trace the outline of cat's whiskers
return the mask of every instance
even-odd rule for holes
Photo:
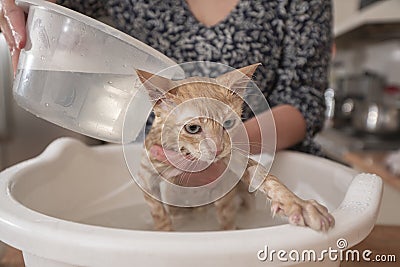
[[[249,151],[244,150],[236,147],[233,147],[232,150],[235,150],[242,154],[242,155],[246,156],[250,156],[250,155]]]
[[[183,178],[182,181],[182,185],[188,185],[189,183],[190,177],[193,173],[192,172],[188,172],[187,174],[186,172],[187,176],[186,182],[187,183],[183,184]],[[199,162],[200,161],[196,161],[194,168],[195,170],[197,166],[198,166]]]
[[[173,165],[171,165],[167,163],[169,165],[158,175],[160,175],[165,178],[164,175],[169,171],[174,168],[176,169],[177,168],[183,170],[187,170],[194,169],[194,171],[199,163],[199,160],[194,161],[190,161],[188,165],[187,163],[187,159],[183,158],[181,158],[181,159],[175,162],[175,160]],[[190,176],[191,174],[191,172],[187,171],[183,171],[183,174],[181,174],[179,179],[178,184],[181,184],[186,175]],[[167,162],[169,160],[167,160],[163,162]],[[193,166],[194,164],[194,168],[192,168]]]
[[[232,144],[260,144],[260,142],[252,141],[254,142],[249,141],[243,142],[238,142],[234,141],[236,142],[232,142]]]
[[[189,182],[190,178],[193,173],[194,172],[185,172],[179,176],[178,184],[184,186],[188,184],[189,184]],[[199,162],[195,162],[194,170],[196,168]]]
[[[259,98],[260,94],[258,93],[251,93],[247,92],[244,97],[251,96],[258,96]]]
[[[184,182],[184,181],[187,176],[186,183],[188,182],[190,177],[192,173],[191,172],[188,172],[181,174],[178,181],[178,185],[185,185]]]
[[[253,147],[262,148],[263,148],[263,145],[258,142],[242,142],[244,143],[239,142],[236,142],[232,143],[233,148],[235,144],[236,145],[248,145]]]
[[[186,161],[184,159],[180,159],[179,161],[174,162],[174,164],[166,163],[170,161],[167,158],[167,160],[166,160],[163,162],[167,164],[165,165],[167,165],[165,169],[158,174],[163,177],[164,177],[164,174],[168,171],[175,168],[176,170],[176,168],[181,169],[182,169],[186,166],[182,163]]]

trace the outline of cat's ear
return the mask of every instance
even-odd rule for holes
[[[229,88],[239,95],[243,96],[246,88],[254,73],[257,68],[262,63],[257,63],[242,68],[231,71],[221,75],[216,78],[217,83]]]
[[[157,101],[164,98],[169,96],[169,95],[168,91],[174,87],[174,82],[171,80],[167,78],[153,74],[143,70],[136,69],[136,72],[139,79],[140,80],[147,91],[152,101]]]
[[[151,100],[154,104],[153,110],[158,117],[164,112],[168,111],[175,106],[174,97],[175,96],[168,92],[175,87],[175,83],[171,80],[142,70],[136,70],[137,75],[148,93]]]

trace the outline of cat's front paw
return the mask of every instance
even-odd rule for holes
[[[273,215],[277,214],[287,216],[290,224],[301,226],[307,226],[317,231],[321,231],[325,232],[334,226],[335,221],[333,216],[329,213],[327,208],[314,200],[304,200],[298,198],[291,200],[284,203],[272,201],[271,206],[271,210]]]

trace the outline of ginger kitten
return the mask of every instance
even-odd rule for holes
[[[247,84],[259,64],[255,64],[226,73],[214,79],[198,77],[193,77],[179,81],[175,81],[143,71],[136,70],[139,78],[155,103],[153,109],[155,117],[152,127],[145,139],[145,148],[147,153],[153,145],[159,145],[166,149],[179,153],[184,159],[195,162],[197,167],[203,163],[208,164],[214,162],[221,161],[227,164],[232,153],[232,142],[231,137],[240,129],[243,102],[242,98]],[[217,219],[222,229],[235,229],[235,216],[238,209],[237,202],[233,201],[237,193],[243,185],[248,188],[252,178],[264,181],[258,189],[265,194],[266,198],[270,200],[272,213],[287,216],[290,223],[296,225],[307,226],[319,231],[326,231],[334,225],[334,218],[325,207],[313,200],[302,200],[281,183],[275,176],[268,174],[265,168],[256,161],[247,157],[247,164],[243,175],[237,185],[221,198],[214,202]],[[154,158],[148,153],[143,154],[138,177],[154,190],[161,190],[159,184],[150,182],[161,175],[163,179],[178,185],[185,185],[181,175],[183,171],[167,162],[161,162]],[[177,209],[162,203],[145,192],[144,196],[150,207],[155,229],[169,231],[173,229],[170,212]],[[251,194],[246,190],[245,194]]]

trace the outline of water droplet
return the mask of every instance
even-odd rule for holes
[[[84,53],[81,53],[80,56],[83,57],[84,55]]]
[[[114,83],[111,81],[106,82],[111,85],[112,84]]]
[[[42,55],[40,58],[42,59],[40,60],[45,60],[45,56]]]
[[[49,107],[49,103],[45,103],[45,107]]]
[[[123,64],[123,67],[126,68],[127,66],[127,64]]]

